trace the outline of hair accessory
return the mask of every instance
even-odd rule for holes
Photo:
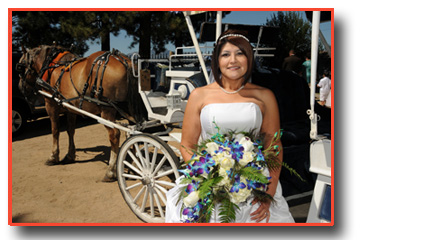
[[[249,42],[249,39],[244,36],[240,34],[227,34],[219,38],[217,42],[218,42],[223,39],[229,37],[239,37],[243,38],[247,41]]]

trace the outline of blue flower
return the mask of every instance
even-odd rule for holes
[[[187,223],[191,223],[195,222],[199,219],[200,213],[203,208],[204,205],[206,205],[206,199],[205,203],[202,203],[202,199],[201,201],[200,199],[194,207],[187,207],[183,209],[182,214],[182,215],[186,216],[186,218],[183,222]]]
[[[231,145],[231,154],[233,159],[237,161],[238,161],[243,158],[243,155],[244,147],[236,141],[232,144]]]
[[[265,160],[264,155],[261,150],[262,149],[258,149],[257,155],[256,158],[257,156],[257,161],[264,161]]]
[[[236,174],[234,178],[234,180],[235,180],[231,189],[230,188],[230,192],[237,192],[235,193],[239,192],[240,189],[242,189],[246,188],[246,184],[240,181],[240,175],[238,174]]]
[[[207,153],[205,157],[201,157],[197,160],[194,161],[186,166],[186,169],[190,170],[188,171],[181,171],[188,175],[186,176],[197,176],[205,173],[209,173],[210,171],[210,167],[212,167],[216,164],[211,155]]]
[[[247,188],[250,189],[257,189],[265,186],[266,185],[259,182],[254,180],[248,180],[247,178]]]
[[[193,179],[191,183],[187,185],[187,187],[185,191],[189,194],[192,192],[197,191],[197,190],[199,186],[199,182],[197,182],[194,180]]]

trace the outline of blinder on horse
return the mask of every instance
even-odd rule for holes
[[[96,52],[85,58],[76,59],[76,54],[66,54],[56,59],[59,54],[67,49],[51,46],[42,46],[24,52],[19,63],[16,67],[21,77],[21,83],[27,85],[28,90],[32,89],[36,94],[36,88],[42,88],[44,93],[46,109],[51,121],[51,126],[53,138],[52,153],[46,164],[53,165],[74,162],[76,157],[76,150],[73,139],[75,126],[76,114],[81,112],[68,109],[67,115],[69,142],[69,149],[64,159],[60,161],[59,154],[59,121],[60,107],[67,105],[79,108],[89,114],[97,115],[106,120],[114,122],[117,112],[131,122],[142,122],[148,117],[137,87],[138,79],[132,74],[132,68],[128,66],[132,61],[117,51],[109,52]],[[119,129],[106,126],[111,147],[111,151],[108,168],[103,181],[111,181],[116,179],[116,161],[119,149],[120,137]],[[128,104],[128,111],[124,111],[118,104]],[[47,81],[41,80],[47,71]],[[89,89],[83,89],[84,84]]]
[[[15,69],[16,69],[21,80],[19,83],[19,88],[26,100],[31,102],[30,100],[30,96],[32,96],[37,95],[37,91],[36,87],[35,82],[30,82],[29,79],[30,79],[32,75],[33,77],[37,75],[37,71],[34,68],[31,54],[27,51],[25,51],[23,56],[20,61],[16,64]]]

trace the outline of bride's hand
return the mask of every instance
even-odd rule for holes
[[[265,219],[266,219],[266,223],[268,223],[270,218],[270,209],[271,201],[269,200],[270,201],[260,202],[260,205],[258,209],[252,213],[251,214],[251,220],[255,220],[256,222],[260,222]],[[259,202],[258,201],[254,199],[254,200],[252,203],[252,205],[254,205]]]

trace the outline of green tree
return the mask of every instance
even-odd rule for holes
[[[114,36],[117,36],[119,32],[120,28],[117,23],[120,16],[119,12],[113,11],[76,11],[72,12],[65,14],[60,17],[60,23],[62,31],[69,34],[78,41],[85,41],[89,40],[93,42],[101,43],[101,51],[110,51],[110,36],[111,32]]]
[[[13,28],[12,35],[12,46],[14,51],[18,51],[23,46],[28,48],[32,48],[41,45],[50,45],[54,43],[67,47],[74,45],[77,53],[84,53],[88,48],[87,44],[83,41],[76,40],[71,34],[63,30],[59,19],[69,14],[67,12],[57,11],[12,11],[12,24]]]
[[[119,26],[126,31],[127,35],[131,36],[133,40],[132,41],[130,47],[131,48],[138,44],[139,53],[142,58],[150,58],[151,50],[151,36],[159,34],[159,29],[157,29],[155,21],[159,19],[162,12],[146,11],[129,11],[125,12],[121,12],[118,21]]]
[[[300,12],[295,12],[291,11],[285,12],[280,11],[272,15],[272,18],[267,20],[266,25],[271,26],[275,26],[280,28],[280,32],[279,37],[275,42],[277,49],[277,56],[275,56],[275,61],[280,65],[285,57],[288,56],[288,52],[293,48],[298,56],[303,57],[310,51],[311,47],[311,24],[306,20],[302,16]]]

